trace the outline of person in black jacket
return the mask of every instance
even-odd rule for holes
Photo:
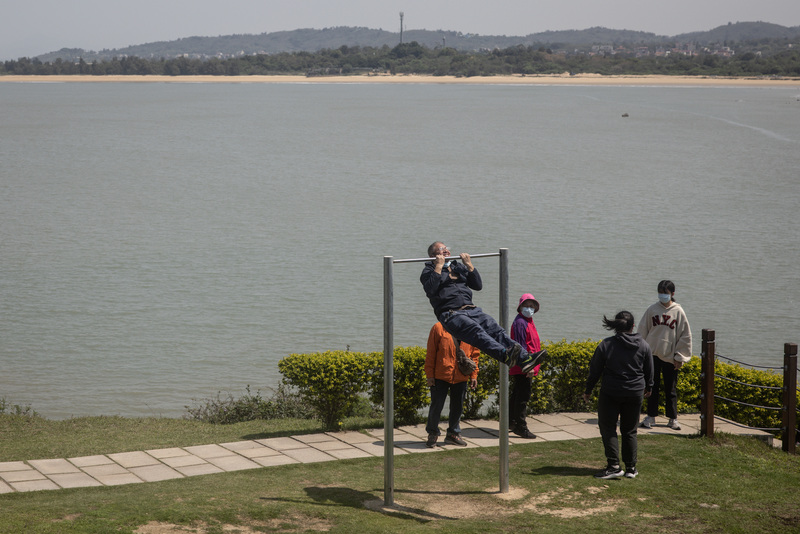
[[[450,256],[450,251],[442,242],[438,241],[428,246],[428,255],[432,260],[425,263],[420,280],[438,319],[446,330],[452,337],[475,347],[494,359],[511,367],[517,364],[521,367],[523,374],[532,373],[534,368],[547,355],[544,350],[531,354],[512,339],[504,329],[472,302],[472,290],[478,291],[482,289],[482,281],[480,275],[473,265],[469,254],[464,253],[460,254],[461,264],[456,260],[447,260]]]
[[[629,311],[620,311],[612,321],[603,316],[603,324],[606,329],[615,331],[615,335],[604,339],[597,347],[591,360],[588,379],[583,397],[585,402],[589,401],[591,393],[601,376],[602,381],[598,402],[598,422],[607,460],[607,468],[594,476],[603,479],[615,479],[624,475],[620,467],[617,428],[618,419],[622,438],[622,459],[626,466],[625,478],[635,478],[637,474],[637,429],[643,398],[649,397],[653,386],[653,357],[650,347],[640,334],[634,332],[634,317]]]

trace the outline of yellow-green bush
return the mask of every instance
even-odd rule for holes
[[[279,369],[284,376],[284,383],[297,388],[308,404],[312,406],[327,428],[337,428],[340,421],[352,411],[362,394],[366,394],[374,405],[383,406],[383,353],[330,352],[311,354],[293,354],[279,362]],[[529,414],[571,411],[596,410],[597,387],[590,404],[584,404],[582,397],[588,375],[590,361],[598,342],[590,340],[571,342],[563,340],[542,345],[549,352],[532,384],[532,395],[528,405]],[[420,423],[422,409],[429,405],[430,399],[424,369],[425,347],[399,347],[394,350],[394,420],[397,425]],[[782,376],[773,372],[746,369],[739,366],[716,361],[716,373],[746,384],[716,378],[716,395],[759,406],[781,406],[782,390],[757,388],[745,385],[749,384],[782,387]],[[496,418],[500,365],[494,360],[481,353],[477,390],[468,390],[464,408],[464,418],[477,418],[483,411]],[[762,428],[780,428],[782,412],[746,406],[715,399],[716,414],[746,425]],[[694,357],[682,367],[678,377],[678,412],[695,413],[700,411],[700,358]],[[493,404],[485,405],[490,398]]]
[[[715,380],[715,395],[757,406],[774,407],[781,407],[782,401],[783,376],[772,371],[766,371],[743,368],[739,365],[730,364],[717,360],[715,364],[715,374],[719,375]],[[742,424],[758,428],[782,428],[782,411],[757,408],[715,398],[715,414]],[[744,384],[754,384],[771,387],[776,387],[782,389],[770,389],[748,386]],[[718,377],[725,377],[742,383],[733,382]]]
[[[322,353],[302,354],[292,354],[280,361],[278,367],[283,376],[284,383],[297,388],[315,410],[326,429],[336,429],[345,416],[352,411],[358,400],[358,395],[366,391],[370,383],[368,377],[375,364],[375,358],[362,353],[339,351],[330,351]]]
[[[463,419],[474,419],[478,418],[485,403],[490,396],[494,395],[495,400],[497,394],[499,381],[499,363],[495,360],[485,354],[481,354],[479,359],[477,385],[476,389],[474,390],[468,388],[464,403]],[[496,401],[489,409],[489,414],[493,416],[497,412]]]
[[[426,353],[426,348],[416,346],[414,347],[398,347],[393,350],[394,386],[394,420],[396,425],[415,424],[421,421],[420,410],[430,403],[429,390],[424,369]],[[376,405],[383,406],[384,400],[384,363],[383,352],[372,354],[375,361],[370,378],[371,385],[370,400]]]
[[[538,405],[547,412],[560,411],[585,411],[587,407],[582,398],[589,371],[589,363],[599,342],[589,340],[573,342],[568,342],[564,339],[558,342],[546,344],[543,348],[547,350],[548,356],[543,362],[539,378],[548,385],[540,385],[543,394],[548,400],[547,406]],[[596,396],[592,406],[596,407]],[[597,387],[592,395],[596,395]]]

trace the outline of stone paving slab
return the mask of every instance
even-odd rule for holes
[[[307,446],[304,443],[291,437],[281,437],[277,438],[272,438],[256,440],[260,444],[267,446],[279,451],[303,448]]]
[[[329,461],[335,460],[336,458],[324,452],[309,447],[299,449],[289,449],[284,451],[284,454],[302,463],[311,463]]]
[[[299,461],[286,455],[280,454],[281,455],[262,457],[254,458],[253,461],[264,467],[268,467],[291,464],[294,463],[300,463]]]
[[[61,488],[71,488],[86,487],[103,486],[99,481],[84,473],[79,472],[77,473],[57,474],[49,475],[49,478]]]
[[[7,472],[11,471],[26,470],[31,468],[22,461],[16,461],[14,462],[4,462],[0,463],[0,472]]]
[[[157,465],[150,465],[139,467],[130,468],[130,472],[146,482],[153,482],[185,477],[181,473],[163,464]]]
[[[350,447],[346,449],[335,449],[326,452],[338,459],[349,459],[369,457],[374,456],[369,453],[355,447]]]
[[[93,456],[77,457],[73,458],[69,458],[69,461],[75,465],[80,468],[101,465],[112,463],[114,462],[104,455],[95,455]]]
[[[47,475],[55,474],[76,473],[81,472],[75,465],[64,459],[50,459],[48,460],[34,460],[28,461],[28,464],[41,473]]]
[[[175,470],[188,477],[193,476],[212,474],[223,473],[225,471],[214,465],[207,463],[185,466],[175,467]]]
[[[307,463],[369,457],[384,456],[383,428],[364,431],[333,432],[185,447],[178,447],[60,459],[41,459],[26,461],[0,462],[0,494],[9,493],[149,482],[298,463]],[[587,412],[536,415],[527,417],[528,427],[537,437],[532,440],[509,434],[509,444],[593,438],[599,437],[596,414]],[[436,447],[428,448],[425,444],[427,433],[424,425],[410,425],[393,429],[394,455],[425,453],[462,448],[444,444],[444,431]],[[499,420],[462,421],[462,437],[467,443],[467,448],[499,446]],[[700,414],[682,414],[679,420],[682,428],[679,432],[668,428],[666,417],[658,417],[652,429],[638,429],[643,434],[694,435],[700,431]],[[763,437],[775,446],[775,441],[770,434],[741,427],[715,419],[715,431]]]
[[[352,444],[361,443],[368,443],[374,441],[374,438],[371,436],[360,432],[350,431],[345,431],[347,432],[336,433],[334,437],[346,443]],[[333,435],[329,433],[328,435]]]
[[[173,448],[169,448],[148,450],[144,451],[151,456],[158,459],[162,460],[166,458],[170,458],[184,456],[190,454],[182,448],[175,447]]]
[[[208,460],[212,458],[227,456],[231,455],[233,453],[226,448],[215,444],[208,445],[185,447],[184,450],[201,458]]]
[[[30,468],[23,470],[19,470],[0,473],[0,477],[6,482],[13,486],[19,482],[23,482],[39,480],[45,480],[48,478],[37,470]]]
[[[42,480],[24,481],[10,484],[14,489],[19,492],[37,491],[48,490],[56,490],[61,488],[49,479]]]
[[[108,457],[115,462],[123,467],[128,468],[138,467],[158,464],[160,462],[157,459],[142,451],[137,452],[129,452],[125,453],[109,454]]]
[[[166,465],[173,468],[185,467],[195,465],[207,464],[207,461],[199,457],[192,454],[187,453],[181,456],[175,456],[161,459],[161,461]]]
[[[262,467],[261,465],[248,459],[238,455],[233,456],[229,456],[210,458],[208,462],[227,472],[251,469]]]

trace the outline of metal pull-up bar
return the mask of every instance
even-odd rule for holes
[[[384,506],[394,505],[394,438],[393,434],[394,418],[394,405],[393,330],[394,323],[393,308],[393,263],[431,262],[432,258],[396,259],[391,256],[384,256],[384,406],[385,410],[384,421]],[[508,392],[509,379],[507,365],[500,363],[499,395],[500,427],[499,432],[500,454],[500,493],[508,493],[509,489]],[[509,292],[508,287],[508,248],[502,248],[496,253],[474,254],[469,258],[500,257],[500,283],[498,324],[504,329],[508,329]],[[461,256],[449,256],[445,260],[458,260]]]

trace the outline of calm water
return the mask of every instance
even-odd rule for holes
[[[281,380],[276,363],[288,354],[334,349],[383,350],[383,256],[421,257],[429,243],[441,238],[456,252],[482,253],[509,247],[511,299],[531,290],[543,304],[535,321],[544,340],[601,339],[601,317],[624,308],[639,316],[656,298],[656,282],[670,277],[689,316],[699,355],[701,328],[716,329],[719,353],[765,365],[781,365],[784,342],[800,342],[799,299],[800,89],[713,88],[382,85],[141,84],[1,84],[0,100],[0,396],[52,418],[101,414],[180,416],[193,399],[273,387]],[[434,317],[418,282],[421,263],[395,265],[395,344],[423,346]],[[497,258],[476,259],[486,285],[475,301],[496,316],[498,303]]]

